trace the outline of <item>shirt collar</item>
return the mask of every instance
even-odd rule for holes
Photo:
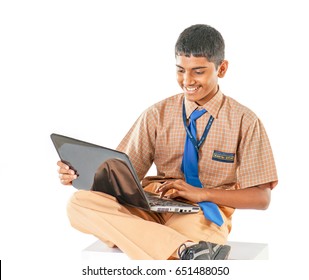
[[[214,118],[217,118],[223,99],[223,94],[219,89],[218,91],[213,98],[202,106],[200,106],[194,102],[190,101],[189,101],[185,98],[186,115],[188,119],[194,110],[203,108],[207,110]]]

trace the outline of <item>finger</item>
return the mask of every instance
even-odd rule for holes
[[[69,169],[69,166],[60,160],[58,160],[57,163],[57,165],[63,168],[65,168]]]
[[[161,186],[160,190],[159,188],[160,196],[161,197],[165,196],[165,195],[169,190],[178,191],[176,190],[181,190],[182,188],[182,186],[175,183],[175,182],[171,182],[165,185],[166,186]]]
[[[61,161],[58,161],[57,164],[59,167],[64,169],[68,170],[71,168],[69,166]]]
[[[168,182],[163,184],[159,187],[159,191],[163,191],[173,189],[178,189],[178,190],[183,188],[183,186],[175,181],[171,181],[173,182]]]
[[[156,193],[161,192],[159,190],[161,186],[157,186],[155,190]]]
[[[168,195],[167,198],[171,199],[176,198],[183,197],[184,199],[185,195],[185,192],[181,191],[178,191],[178,190]]]
[[[61,184],[66,185],[72,185],[72,181],[66,180],[60,180]]]
[[[64,180],[71,181],[76,179],[78,177],[74,174],[75,175],[67,174],[59,174],[59,178],[62,180]]]
[[[59,168],[58,171],[59,174],[69,174],[74,175],[75,173],[75,171],[71,169]]]
[[[160,188],[163,186],[164,186],[169,182],[167,181],[166,181],[162,183],[158,186],[157,187],[155,190],[156,193],[160,192]]]
[[[160,192],[160,197],[161,199],[164,195],[165,197],[165,195],[168,190],[169,189],[164,188],[166,187],[161,188],[163,187],[159,187],[158,192],[159,194]]]

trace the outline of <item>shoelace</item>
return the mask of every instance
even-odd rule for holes
[[[187,246],[184,244],[180,245],[178,248],[178,253],[177,251],[179,258],[179,259],[183,259],[183,256],[186,250],[187,250]],[[182,248],[184,249],[181,249]]]
[[[189,257],[184,259],[186,259],[190,260],[194,258],[195,252],[196,251],[192,248],[190,248],[191,246],[189,248],[184,244],[182,244],[178,249],[178,255],[180,259],[183,259],[183,257]],[[210,256],[212,256],[214,252],[212,247],[209,242],[205,242],[206,245],[208,249]],[[194,245],[192,246],[197,246],[195,245]],[[198,243],[197,245],[199,245]],[[181,249],[182,248],[184,249]]]

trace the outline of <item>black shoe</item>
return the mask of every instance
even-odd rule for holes
[[[193,245],[188,247],[184,244],[181,245],[178,250],[178,254],[180,259],[183,260],[224,260],[228,259],[231,247],[228,245],[221,245],[209,242],[201,241],[200,240],[199,244]]]

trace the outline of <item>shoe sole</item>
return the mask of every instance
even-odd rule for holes
[[[213,257],[213,260],[227,260],[231,249],[231,246],[227,245],[223,245],[217,252]]]

